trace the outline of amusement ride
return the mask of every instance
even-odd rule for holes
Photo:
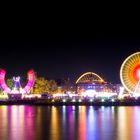
[[[14,77],[12,79],[13,84],[12,88],[8,87],[8,86],[5,81],[5,79],[6,71],[4,69],[0,69],[0,87],[2,88],[3,92],[7,93],[10,97],[11,94],[12,96],[23,95],[30,93],[30,91],[32,88],[34,84],[35,80],[35,75],[33,70],[29,70],[27,74],[28,76],[28,80],[26,85],[24,86],[26,87],[21,87],[20,80],[21,79],[20,76]]]
[[[100,98],[98,97],[109,98],[115,96],[117,96],[117,93],[115,93],[111,85],[105,81],[102,77],[97,74],[93,72],[87,72],[83,74],[76,80],[77,92],[81,94],[81,96],[87,97],[91,97],[98,98],[96,97]]]
[[[134,97],[139,97],[140,95],[140,52],[137,52],[133,54],[126,58],[124,62],[122,63],[120,71],[120,77],[123,87]]]
[[[114,85],[107,82],[100,76],[97,74],[93,72],[87,72],[78,77],[75,83],[76,89],[75,93],[70,92],[69,90],[66,94],[62,93],[54,94],[53,96],[54,98],[59,97],[64,97],[64,98],[68,96],[68,98],[73,99],[73,97],[78,97],[81,102],[82,97],[86,98],[97,99],[95,98],[111,99],[116,98],[114,99],[119,99],[123,97],[124,91],[125,90],[133,97],[137,98],[140,97],[140,52],[137,52],[127,57],[122,64],[120,70],[120,77],[122,85],[121,87],[120,85],[120,90],[118,93]],[[9,96],[24,96],[24,97],[29,95],[32,88],[33,88],[35,81],[35,74],[33,70],[29,70],[27,74],[28,80],[25,86],[23,88],[21,85],[21,80],[20,76],[14,77],[12,79],[13,86],[11,87],[8,86],[5,79],[6,72],[4,69],[0,69],[0,84],[1,90]]]

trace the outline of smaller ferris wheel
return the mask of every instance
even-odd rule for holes
[[[123,85],[125,89],[129,92],[133,94],[133,96],[140,96],[140,52],[137,52],[133,54],[126,58],[124,62],[122,63],[120,71],[120,78]]]

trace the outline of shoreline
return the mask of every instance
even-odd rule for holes
[[[103,101],[105,102],[97,101],[99,102],[95,101],[91,102],[87,101],[81,102],[66,102],[58,101],[52,102],[49,100],[8,100],[4,101],[0,101],[0,105],[37,105],[52,106],[64,106],[62,105],[69,106],[82,106],[80,105],[87,106],[140,106],[140,100],[136,101],[137,100],[133,101],[122,101],[118,100],[113,102],[109,101]]]

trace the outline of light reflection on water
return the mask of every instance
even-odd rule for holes
[[[140,106],[130,107],[108,107],[100,106],[102,107],[84,106],[16,106],[12,106],[0,106],[0,140],[40,140],[44,139],[57,140],[76,140],[74,139],[83,140],[132,140],[130,139],[136,140],[140,139]]]

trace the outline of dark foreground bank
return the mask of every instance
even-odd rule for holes
[[[64,105],[83,105],[87,106],[91,105],[96,106],[131,106],[140,105],[140,100],[118,100],[110,101],[112,100],[104,101],[97,101],[85,100],[80,102],[78,101],[68,101],[64,102],[63,100],[54,100],[56,101],[45,99],[47,100],[41,99],[36,99],[32,100],[10,100],[0,101],[0,105],[57,105],[55,106],[59,105],[57,106],[61,105],[59,106]]]

